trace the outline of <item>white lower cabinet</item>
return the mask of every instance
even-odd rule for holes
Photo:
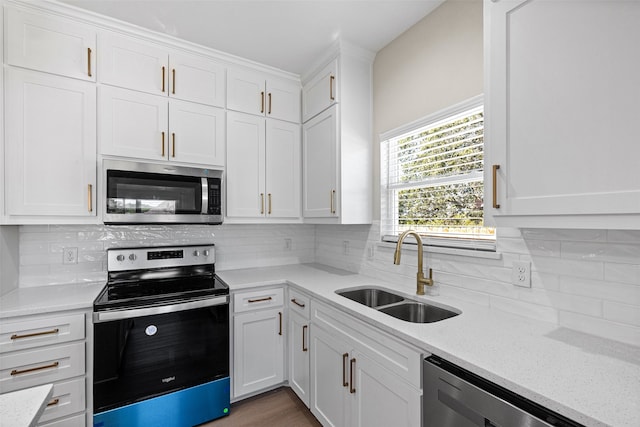
[[[311,319],[312,324],[310,345],[311,351],[311,411],[324,426],[387,426],[391,425],[419,427],[421,421],[420,352],[346,315],[313,300]]]
[[[289,294],[288,326],[287,330],[289,339],[288,344],[288,381],[291,388],[308,408],[311,400],[309,398],[310,390],[310,344],[309,297],[295,291],[290,291]]]
[[[284,353],[285,337],[284,308],[282,304],[282,299],[272,296],[273,290],[266,290],[261,292],[255,291],[248,293],[248,298],[243,298],[241,293],[234,295],[235,310],[233,328],[233,346],[234,350],[233,367],[233,399],[280,384],[284,381]],[[239,313],[237,301],[246,300],[248,304],[256,304],[255,308],[251,307]],[[283,288],[277,293],[282,294]]]
[[[68,314],[45,316],[30,316],[13,319],[2,319],[0,326],[0,393],[9,392],[46,384],[53,384],[52,396],[38,421],[38,425],[74,427],[86,425],[87,398],[85,313],[72,313]]]

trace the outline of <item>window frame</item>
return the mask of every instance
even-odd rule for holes
[[[395,205],[391,193],[398,190],[390,187],[389,164],[389,157],[382,149],[387,141],[406,137],[425,127],[436,124],[478,107],[484,107],[484,96],[481,94],[438,111],[389,131],[380,134],[379,139],[381,150],[379,172],[380,170],[380,217],[381,221],[380,232],[380,238],[382,242],[397,242],[399,235],[388,234],[389,224],[398,223],[398,212],[393,209]],[[496,246],[495,231],[492,239],[456,235],[432,235],[420,232],[424,246],[438,248],[469,251],[496,252]],[[483,163],[486,159],[486,145],[483,139]],[[491,228],[486,222],[486,212],[483,212],[485,227]],[[484,175],[481,182],[484,188]],[[451,182],[455,181],[454,177]]]

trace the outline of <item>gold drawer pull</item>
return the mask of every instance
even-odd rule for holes
[[[56,398],[52,400],[46,405],[48,407],[56,405],[59,403],[59,398]]]
[[[57,362],[51,363],[53,364],[38,367],[21,370],[12,370],[10,374],[12,376],[18,375],[31,372],[47,369],[51,368],[55,368],[59,366],[59,362],[55,361]]]
[[[330,78],[330,100],[335,100],[335,98],[333,90],[335,80],[335,76],[331,75]]]
[[[291,298],[291,302],[300,307],[303,308],[305,307],[305,304],[303,303],[298,302],[294,297],[292,300]]]
[[[51,330],[40,332],[32,333],[19,335],[15,334],[11,335],[10,339],[13,340],[38,336],[55,334],[59,332],[59,328],[56,328]]]
[[[260,214],[263,215],[264,213],[264,193],[260,193],[261,201],[261,205]]]
[[[176,78],[176,70],[174,69],[172,69],[172,94],[175,94]]]
[[[88,56],[88,76],[91,77],[92,77],[91,66],[91,56],[92,52],[91,48],[87,48]]]
[[[268,193],[268,214],[271,215],[272,213],[272,197],[271,193]]]
[[[267,297],[256,299],[249,299],[248,301],[249,303],[253,303],[260,302],[269,301],[273,299],[270,295],[269,297]]]
[[[166,67],[162,66],[162,91],[164,94],[165,90],[165,68]]]
[[[278,335],[282,336],[282,312],[278,312],[279,318],[279,330]]]
[[[272,95],[270,92],[268,95],[268,114],[271,114],[272,106]]]
[[[347,387],[350,385],[349,384],[346,378],[346,362],[348,358],[349,354],[348,353],[344,353],[342,356],[343,359],[342,362],[343,373],[342,377],[343,381],[343,387]]]
[[[88,212],[92,212],[92,184],[88,184]]]
[[[165,131],[161,132],[161,136],[162,150],[161,155],[164,159],[165,155]]]
[[[261,93],[261,113],[264,113],[265,97],[265,93],[263,90]]]
[[[172,133],[172,157],[175,158],[175,140],[175,133]]]

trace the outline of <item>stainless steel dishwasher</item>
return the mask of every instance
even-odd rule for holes
[[[541,427],[546,426],[575,427],[584,426],[470,372],[436,356],[430,356],[423,360],[423,427]]]

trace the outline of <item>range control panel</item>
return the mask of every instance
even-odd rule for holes
[[[120,271],[170,267],[209,264],[215,263],[215,253],[214,245],[199,245],[176,247],[116,248],[107,250],[107,267],[108,271]]]

